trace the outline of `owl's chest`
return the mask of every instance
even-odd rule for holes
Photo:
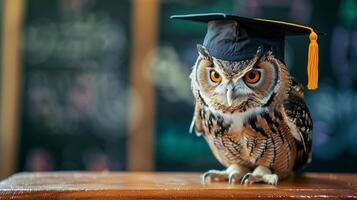
[[[204,136],[215,156],[223,165],[228,166],[233,163],[238,163],[248,167],[259,165],[268,166],[275,169],[284,170],[289,170],[292,166],[294,157],[295,147],[294,139],[288,133],[288,129],[283,121],[274,121],[266,110],[251,110],[246,113],[243,113],[231,115],[225,115],[215,114],[214,112],[206,114],[205,131]]]
[[[220,113],[210,110],[207,107],[203,113],[203,123],[205,131],[205,135],[210,135],[216,138],[226,137],[230,136],[235,138],[235,140],[240,140],[244,135],[247,131],[245,127],[247,123],[251,123],[248,121],[255,118],[263,113],[268,111],[263,108],[252,109],[242,113]]]
[[[258,144],[259,142],[259,137],[252,133],[245,127],[251,117],[255,117],[265,110],[259,109],[251,110],[244,113],[226,114],[222,114],[208,110],[204,112],[205,114],[203,118],[204,122],[204,136],[209,145],[217,159],[224,165],[229,165],[229,163],[236,162],[247,165],[252,165],[247,156],[247,152],[251,150],[249,144],[253,143]]]

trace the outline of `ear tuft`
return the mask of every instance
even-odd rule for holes
[[[205,58],[210,59],[211,57],[209,53],[207,48],[200,44],[197,44],[197,50],[200,55]]]

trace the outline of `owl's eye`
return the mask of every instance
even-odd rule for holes
[[[210,73],[210,78],[212,82],[217,83],[221,81],[222,79],[221,75],[216,71],[215,70],[211,70]]]
[[[244,77],[245,82],[249,84],[254,84],[258,82],[260,80],[261,76],[261,72],[257,70],[252,70],[248,72],[247,72]]]

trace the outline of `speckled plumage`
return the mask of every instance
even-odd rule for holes
[[[198,46],[199,56],[191,74],[191,84],[196,103],[193,121],[197,133],[205,138],[215,156],[221,164],[228,168],[233,165],[238,167],[242,172],[235,171],[234,175],[238,174],[237,178],[242,180],[244,174],[250,173],[254,177],[264,177],[265,173],[260,174],[261,169],[250,172],[259,167],[269,171],[280,178],[284,178],[292,172],[304,166],[311,158],[311,147],[312,121],[307,107],[304,101],[303,86],[290,75],[285,65],[280,61],[269,51],[258,50],[255,57],[249,60],[237,62],[219,60],[209,55],[208,51],[202,46]],[[254,86],[247,84],[242,80],[245,73],[258,67],[262,72],[261,82]],[[235,95],[230,106],[225,98],[224,89],[228,84],[233,84]],[[223,78],[220,84],[212,84],[207,73],[212,69],[216,70]],[[249,183],[262,181],[269,183],[276,184],[277,180],[250,179]],[[224,172],[212,171],[207,175],[216,175]],[[227,173],[226,179],[230,179],[232,174]]]

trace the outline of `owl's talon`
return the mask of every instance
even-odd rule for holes
[[[201,182],[202,184],[206,184],[206,180],[208,175],[207,172],[202,175],[201,176]]]
[[[229,174],[228,178],[228,182],[229,184],[233,184],[234,176],[233,172],[232,174]]]
[[[241,180],[241,185],[246,184],[248,179],[251,175],[254,175],[251,173],[246,173]]]
[[[227,175],[225,171],[214,170],[210,170],[206,172],[201,176],[201,180],[202,184],[206,184],[207,183],[207,179],[209,176],[210,180],[211,181],[216,181],[217,179],[219,180],[226,179]]]
[[[263,182],[263,178],[261,176],[255,175],[251,174],[253,175],[251,175],[245,180],[245,184],[251,184],[261,182]]]
[[[201,176],[201,180],[202,184],[206,184],[207,182],[207,178],[211,176],[213,174],[212,170],[210,170],[206,172]]]
[[[201,180],[202,184],[206,184],[207,183],[207,179],[209,176],[210,180],[211,181],[228,181],[229,184],[233,184],[234,182],[239,181],[244,174],[248,171],[248,169],[237,164],[232,164],[225,170],[220,171],[218,170],[210,170],[206,172],[201,176]]]
[[[254,173],[247,173],[242,179],[241,184],[251,184],[255,183],[262,182],[276,186],[278,182],[278,177],[276,174],[272,174],[269,168],[263,166],[259,166],[252,172]]]
[[[234,184],[237,180],[239,181],[241,179],[242,175],[242,173],[237,172],[233,172],[229,174],[228,179],[228,183],[230,184]]]

